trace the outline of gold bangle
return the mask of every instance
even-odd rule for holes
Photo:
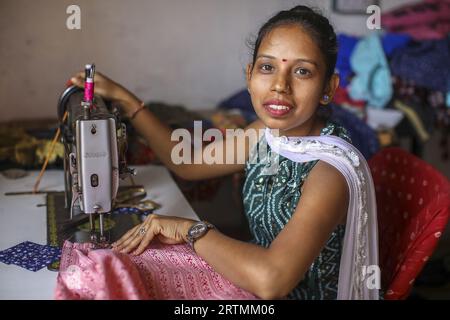
[[[138,113],[144,109],[145,109],[145,105],[144,102],[141,102],[140,107],[134,111],[133,112],[129,117],[130,120],[132,120],[136,117]]]

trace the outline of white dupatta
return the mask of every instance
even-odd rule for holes
[[[373,284],[368,283],[368,270],[373,270],[373,266],[378,269],[378,235],[376,201],[373,182],[368,165],[363,156],[355,147],[341,138],[329,135],[304,137],[277,137],[273,136],[270,129],[266,128],[265,133],[266,141],[273,151],[295,162],[307,162],[317,160],[321,160],[330,164],[340,171],[345,178],[349,187],[349,203],[342,254],[340,262],[337,299],[342,300],[379,300],[379,294],[378,285],[374,288]],[[380,284],[380,278],[375,281]]]

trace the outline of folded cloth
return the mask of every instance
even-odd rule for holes
[[[93,250],[91,244],[72,243],[66,240],[63,247],[61,262],[55,292],[55,299],[135,300],[142,299],[258,299],[254,295],[236,286],[216,272],[187,245],[166,245],[154,241],[140,256],[128,255],[108,249]]]
[[[406,5],[400,7],[391,11],[384,13],[381,18],[383,28],[392,32],[407,33],[417,40],[423,40],[440,39],[445,38],[450,30],[450,0],[428,0],[428,1]]]
[[[416,85],[438,91],[447,92],[447,82],[450,77],[449,61],[450,61],[450,39],[443,39],[441,40],[432,40],[416,42],[411,42],[405,47],[397,50],[393,53],[390,65],[392,74],[403,79],[414,81]]]

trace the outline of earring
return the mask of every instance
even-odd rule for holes
[[[324,95],[323,98],[326,102],[327,101],[329,100],[329,96],[328,95]]]

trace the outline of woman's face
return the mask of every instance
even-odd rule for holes
[[[326,65],[320,50],[310,37],[301,27],[294,25],[286,25],[275,28],[263,38],[258,51],[254,66],[249,65],[247,69],[247,78],[248,86],[256,113],[266,126],[272,129],[279,129],[283,135],[306,135],[312,132],[314,124],[316,110],[320,102],[328,103],[322,99],[325,93],[330,95],[334,92],[326,91],[324,84],[326,72]]]

